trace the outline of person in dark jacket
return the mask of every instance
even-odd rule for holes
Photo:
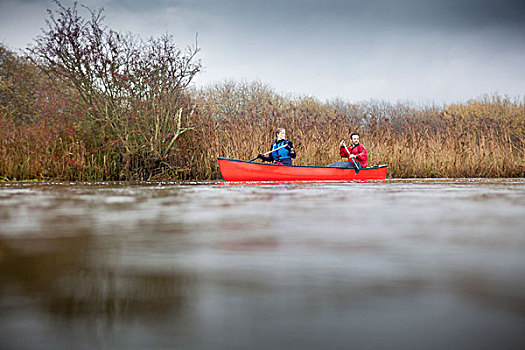
[[[367,164],[367,151],[365,147],[359,143],[359,134],[354,132],[350,135],[351,139],[351,146],[347,147],[344,140],[341,141],[339,147],[340,156],[348,158],[348,161],[337,162],[327,165],[330,167],[355,168],[354,161],[358,161],[361,168],[366,168]]]
[[[256,157],[260,159],[264,162],[274,162],[275,164],[291,166],[293,161],[291,160],[296,158],[296,153],[293,144],[290,140],[286,138],[286,130],[283,128],[278,128],[276,131],[276,138],[273,143],[271,147],[271,151],[268,156],[260,154]]]

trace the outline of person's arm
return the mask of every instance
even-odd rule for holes
[[[258,155],[257,158],[261,159],[262,162],[272,162],[274,160],[271,152],[268,156],[265,156],[261,154]]]
[[[288,141],[288,143],[286,147],[287,150],[289,155],[292,159],[294,159],[296,158],[296,154],[295,150],[291,141]]]
[[[363,146],[361,146],[357,155],[357,159],[361,161],[366,161],[367,159],[367,151],[365,147]]]
[[[344,146],[340,146],[340,156],[343,157],[347,157],[348,159],[349,155]]]

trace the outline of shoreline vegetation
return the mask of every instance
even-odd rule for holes
[[[369,165],[388,164],[388,178],[426,178],[525,177],[525,97],[510,97],[494,94],[466,102],[440,106],[415,106],[408,102],[394,104],[375,100],[353,103],[338,99],[322,102],[312,97],[281,95],[264,83],[226,81],[200,89],[192,88],[191,82],[203,67],[197,57],[199,50],[197,43],[185,49],[178,49],[172,37],[167,35],[146,41],[130,34],[122,34],[107,28],[103,23],[102,11],[88,11],[88,18],[78,13],[77,5],[65,7],[56,1],[57,9],[49,12],[48,26],[25,53],[17,54],[0,44],[0,181],[40,180],[77,181],[145,181],[210,180],[220,179],[216,160],[218,156],[248,160],[267,151],[276,127],[285,127],[297,151],[296,165],[322,166],[339,160],[338,145],[341,139],[347,140],[351,132],[358,131],[369,152]]]

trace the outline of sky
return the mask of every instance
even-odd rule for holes
[[[86,0],[78,2],[92,9],[104,8],[105,24],[114,30],[136,33],[145,39],[169,33],[183,47],[194,44],[197,36],[200,49],[199,57],[205,69],[194,80],[195,86],[202,87],[226,81],[259,81],[269,85],[279,93],[314,97],[322,101],[340,99],[350,102],[380,100],[393,103],[407,101],[419,104],[435,104],[461,102],[495,93],[522,98],[525,94],[525,0],[515,0],[281,0]],[[56,9],[50,0],[0,0],[0,41],[12,50],[25,49],[40,34],[48,15],[46,9]],[[73,1],[61,0],[62,5],[71,5]]]

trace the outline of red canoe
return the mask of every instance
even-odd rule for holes
[[[220,171],[222,178],[227,181],[337,181],[386,180],[387,169],[386,165],[375,166],[362,169],[356,174],[355,169],[349,169],[315,166],[288,166],[263,163],[258,163],[219,157],[218,160]]]

